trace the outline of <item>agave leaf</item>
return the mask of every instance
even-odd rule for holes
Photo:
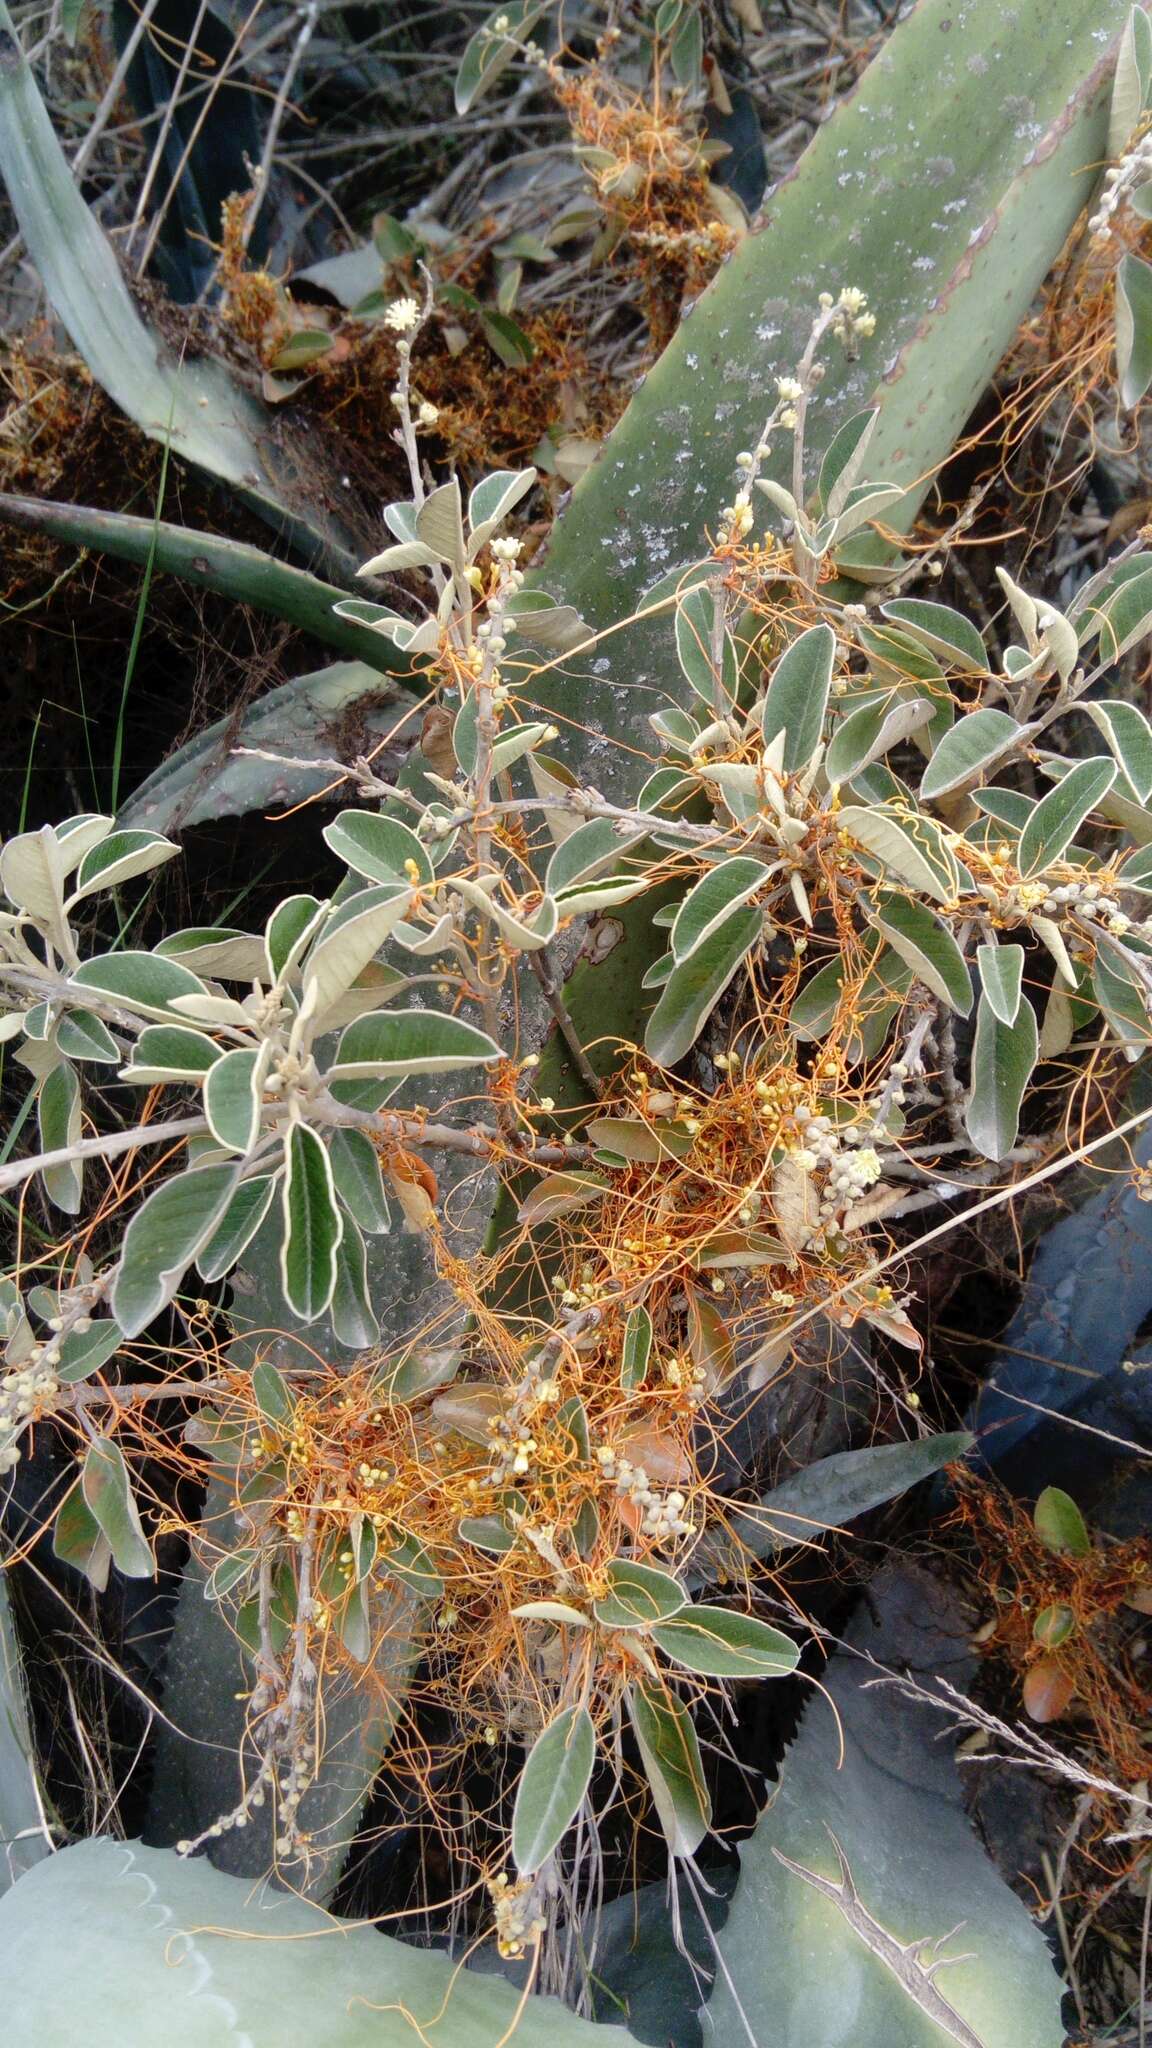
[[[253,545],[169,523],[95,508],[13,496],[0,496],[0,522],[144,565],[150,562],[157,573],[168,573],[289,622],[376,672],[407,678],[410,662],[388,639],[353,620],[337,615],[333,608],[348,594],[340,587],[282,561]]]
[[[82,2038],[90,2048],[129,2048],[129,2044],[172,2039],[185,2048],[218,2048],[229,2039],[300,2048],[411,2048],[414,2017],[439,2048],[474,2048],[515,2036],[518,2048],[592,2048],[604,2040],[629,2048],[630,2035],[581,2021],[552,1999],[533,1997],[523,2012],[513,1986],[364,1926],[343,1926],[307,1900],[257,1889],[198,1860],[184,1860],[171,1851],[98,1837],[75,1844],[27,1875],[0,1904],[0,1956],[13,2041],[62,2044]]]
[[[824,1674],[832,1702],[812,1705],[784,1762],[771,1804],[741,1851],[741,1877],[718,1945],[723,1960],[705,2016],[705,2041],[725,2046],[747,2036],[780,2048],[828,2048],[849,2041],[857,2048],[937,2048],[947,2039],[969,2048],[1055,2048],[1061,2039],[1059,1982],[1043,1936],[983,1852],[965,1814],[950,1746],[940,1740],[945,1716],[873,1684],[876,1664],[905,1671],[931,1690],[937,1670],[962,1684],[966,1674],[956,1648],[963,1621],[944,1610],[928,1576],[890,1572],[872,1589],[880,1625],[864,1617],[852,1626],[850,1641],[863,1657],[836,1656]]]
[[[0,169],[24,239],[54,309],[99,385],[146,434],[241,492],[278,528],[294,523],[315,549],[317,542],[352,573],[356,554],[347,535],[317,503],[308,503],[285,471],[263,408],[237,386],[221,363],[206,357],[175,363],[139,314],[110,245],[79,193],[4,2],[0,0],[0,35],[5,57],[0,73]]]
[[[7,1571],[0,1572],[0,1895],[51,1850],[51,1843],[44,1824],[18,1638],[11,1609]]]
[[[791,372],[801,353],[820,291],[861,284],[877,314],[877,330],[854,363],[830,353],[819,406],[809,418],[811,453],[818,459],[848,418],[875,401],[880,413],[866,454],[869,472],[908,488],[892,522],[906,528],[1094,187],[1093,166],[1105,159],[1112,52],[1103,39],[1120,34],[1128,0],[1049,0],[1042,39],[1028,10],[993,4],[958,11],[949,0],[924,0],[893,32],[851,96],[841,103],[774,196],[770,223],[741,243],[679,329],[607,442],[602,460],[577,483],[540,575],[545,586],[600,629],[629,616],[639,594],[674,567],[698,560],[706,523],[732,495],[735,451],[757,445],[764,412],[762,371]],[[642,744],[649,688],[667,689],[671,609],[641,620],[603,643],[603,671],[582,680],[581,714],[593,727]],[[1028,82],[1028,129],[1010,136],[985,79],[990,73]],[[564,712],[572,686],[560,671],[537,682],[533,703]],[[598,787],[630,773],[624,749],[596,765]],[[619,477],[625,477],[636,514],[620,522]],[[868,204],[846,205],[846,179],[858,178]],[[768,472],[783,482],[791,451],[783,444]],[[668,461],[670,451],[691,450],[691,461]]]
[[[123,822],[144,823],[169,833],[210,820],[267,808],[291,806],[332,786],[336,778],[332,769],[296,766],[293,756],[311,757],[332,751],[326,735],[341,713],[354,703],[363,734],[379,739],[403,732],[402,708],[397,704],[395,686],[362,660],[338,662],[285,684],[259,700],[238,722],[228,717],[210,726],[166,759],[129,797],[119,813]],[[254,758],[232,751],[240,748],[267,749],[274,758]]]

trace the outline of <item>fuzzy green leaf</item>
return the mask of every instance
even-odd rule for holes
[[[786,734],[783,766],[786,773],[797,773],[807,766],[821,741],[836,649],[836,637],[829,626],[822,624],[806,630],[790,645],[775,667],[764,698],[761,719],[766,745],[782,731]]]
[[[380,1326],[371,1304],[368,1283],[366,1250],[360,1230],[350,1216],[344,1215],[343,1232],[336,1254],[336,1279],[331,1301],[331,1313],[334,1332],[339,1343],[351,1350],[362,1351],[380,1342]]]
[[[325,1312],[332,1298],[337,1272],[336,1255],[346,1225],[335,1198],[329,1154],[317,1133],[306,1125],[295,1124],[285,1143],[285,1176],[282,1193],[284,1234],[279,1260],[286,1303],[303,1322],[312,1322]]]
[[[1060,859],[1084,821],[1111,787],[1116,778],[1117,769],[1114,760],[1090,759],[1076,764],[1037,805],[1025,824],[1016,849],[1016,860],[1022,877],[1027,878],[1042,873],[1054,862]]]
[[[341,1203],[360,1228],[371,1235],[387,1233],[391,1226],[391,1216],[385,1193],[378,1154],[365,1131],[348,1127],[334,1130],[328,1143],[335,1191]]]
[[[942,797],[976,779],[1013,750],[1022,738],[1025,729],[1006,713],[991,707],[969,713],[958,721],[937,745],[921,779],[919,794],[926,801]]]
[[[673,1066],[690,1049],[730,981],[762,935],[763,917],[755,906],[746,906],[729,915],[687,958],[676,965],[665,986],[645,1032],[645,1050],[662,1066]]]
[[[717,617],[723,613],[724,593],[702,583],[682,597],[676,611],[675,634],[677,653],[681,669],[691,689],[711,710],[718,711],[734,703],[739,683],[739,666],[735,645],[727,628],[720,627],[721,667],[718,675],[713,665],[713,648]]]
[[[626,1629],[643,1628],[655,1622],[668,1619],[686,1604],[686,1591],[672,1575],[654,1567],[623,1559],[615,1559],[606,1566],[604,1576],[609,1590],[592,1604],[595,1617],[606,1628]]]
[[[947,901],[951,891],[929,855],[912,837],[906,819],[900,819],[882,804],[871,807],[847,806],[838,813],[839,826],[859,845],[864,848],[891,878],[939,901]]]
[[[576,1706],[563,1709],[537,1738],[526,1761],[517,1789],[512,1822],[512,1853],[518,1871],[523,1875],[535,1874],[551,1856],[581,1808],[586,1795],[595,1759],[596,1740],[593,1723],[586,1707]]]
[[[830,783],[839,784],[847,781],[913,733],[929,725],[934,717],[934,706],[923,697],[887,698],[876,704],[866,704],[849,714],[837,728],[828,746],[824,766]]]
[[[687,1857],[695,1853],[708,1830],[711,1814],[697,1737],[687,1708],[674,1695],[637,1683],[626,1697],[636,1739],[658,1816],[672,1856]]]
[[[961,1016],[968,1016],[972,1005],[972,988],[970,972],[951,932],[924,904],[912,898],[881,892],[866,907],[866,914],[920,981]]]
[[[84,1502],[108,1543],[113,1560],[121,1572],[127,1577],[150,1578],[155,1577],[155,1561],[143,1530],[127,1467],[118,1444],[111,1439],[99,1438],[89,1445],[81,1475],[81,1486]]]
[[[380,1012],[356,1020],[343,1031],[330,1073],[332,1077],[363,1078],[389,1078],[417,1074],[446,1073],[477,1065],[488,1065],[502,1056],[499,1046],[486,1034],[464,1020],[429,1011],[413,1010]]]
[[[910,598],[893,600],[880,607],[884,617],[892,621],[946,665],[967,674],[980,675],[988,672],[988,657],[979,632],[965,616],[949,607],[929,600]]]
[[[221,1057],[221,1047],[206,1034],[184,1025],[146,1025],[133,1048],[130,1064],[123,1070],[123,1079],[138,1085],[151,1085],[166,1081],[200,1081]]]
[[[620,1385],[627,1392],[641,1386],[647,1374],[653,1339],[653,1326],[650,1314],[643,1304],[636,1304],[628,1313],[621,1346]]]
[[[251,1149],[260,1126],[262,1076],[264,1060],[260,1050],[239,1047],[224,1053],[213,1065],[205,1077],[203,1094],[205,1114],[213,1135],[224,1149],[245,1154]]]
[[[1116,272],[1115,297],[1115,336],[1117,371],[1121,401],[1126,408],[1135,409],[1152,385],[1152,267],[1131,252],[1122,258]]]
[[[322,1021],[337,1000],[346,994],[409,909],[414,896],[409,882],[391,882],[359,892],[345,900],[333,911],[310,950],[303,972],[303,994],[314,1002],[313,1016]]]
[[[75,1146],[82,1137],[80,1084],[74,1068],[66,1060],[54,1067],[41,1084],[37,1099],[38,1122],[41,1146],[44,1152]],[[41,1169],[40,1179],[50,1200],[66,1214],[76,1215],[81,1207],[83,1184],[83,1165],[80,1159]]]
[[[1005,944],[993,942],[980,945],[977,950],[977,960],[983,994],[996,1019],[1005,1026],[1012,1027],[1015,1023],[1021,1002],[1023,969],[1025,958],[1023,947],[1015,943]]]
[[[60,1052],[73,1059],[104,1064],[116,1064],[121,1056],[120,1048],[102,1021],[92,1013],[84,1010],[72,1009],[60,1016],[56,1031],[56,1043]]]
[[[699,1605],[688,1607],[668,1621],[652,1626],[651,1637],[669,1658],[700,1675],[728,1678],[763,1678],[787,1676],[795,1669],[800,1655],[797,1646],[785,1635],[753,1616],[724,1608]]]
[[[671,930],[671,949],[676,963],[685,961],[712,937],[727,920],[735,907],[744,903],[770,878],[770,870],[764,863],[746,856],[736,856],[721,862],[707,871],[688,893],[681,906]]]
[[[55,1370],[60,1383],[68,1385],[77,1384],[87,1379],[111,1359],[124,1343],[124,1334],[113,1318],[100,1318],[86,1331],[74,1331],[64,1338]]]
[[[1002,1160],[1016,1142],[1021,1102],[1038,1057],[1038,1031],[1034,1009],[1028,999],[1022,999],[1014,1024],[1008,1027],[997,1017],[985,994],[978,1004],[976,1032],[971,1061],[971,1085],[964,1121],[972,1142],[988,1160]]]
[[[130,1219],[123,1241],[120,1265],[113,1291],[112,1310],[126,1337],[139,1336],[174,1296],[184,1274],[221,1221],[237,1184],[237,1167],[230,1163],[210,1165],[181,1174],[157,1187]]]
[[[1152,726],[1138,707],[1121,699],[1103,699],[1084,703],[1084,708],[1103,734],[1137,801],[1146,804],[1152,792]]]
[[[97,957],[82,964],[71,976],[69,989],[105,996],[110,1003],[132,1010],[145,1017],[164,1019],[171,1014],[171,1003],[177,997],[206,996],[208,992],[200,978],[176,962],[154,953],[127,950]]]
[[[230,1272],[254,1237],[270,1206],[276,1183],[274,1175],[262,1175],[240,1182],[218,1224],[196,1256],[196,1265],[205,1283],[212,1283]]]
[[[75,903],[97,890],[110,888],[152,869],[177,855],[180,848],[155,832],[136,829],[124,829],[112,833],[84,855],[77,872],[71,902]]]

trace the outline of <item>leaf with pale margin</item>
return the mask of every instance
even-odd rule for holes
[[[637,1683],[626,1696],[629,1713],[654,1804],[672,1856],[685,1857],[693,1855],[709,1830],[711,1811],[697,1738],[687,1707],[673,1695]]]
[[[305,1322],[315,1321],[329,1307],[337,1279],[337,1253],[345,1228],[344,1216],[336,1201],[328,1152],[318,1134],[307,1125],[296,1124],[286,1138],[283,1192],[283,1237],[280,1256],[280,1269],[285,1298],[293,1313]]]
[[[355,872],[376,883],[402,882],[409,880],[408,863],[414,864],[419,882],[429,887],[434,880],[434,871],[425,846],[412,829],[401,821],[373,812],[352,809],[344,811],[323,832],[322,836],[331,850]]]
[[[935,716],[935,707],[925,698],[911,697],[864,705],[848,715],[837,728],[827,748],[824,768],[831,785],[846,782],[909,736],[930,724]]]
[[[257,1232],[270,1206],[276,1183],[275,1175],[264,1174],[240,1183],[213,1233],[197,1254],[195,1262],[203,1280],[209,1284],[225,1276],[240,1259]]]
[[[262,1049],[236,1047],[226,1052],[211,1067],[204,1080],[204,1111],[213,1135],[224,1148],[246,1155],[254,1143],[260,1126],[262,1082],[268,1054]]]
[[[591,1717],[584,1706],[564,1708],[536,1739],[526,1761],[517,1788],[512,1823],[512,1855],[519,1873],[533,1876],[551,1856],[581,1808],[588,1789],[595,1760],[596,1738]]]
[[[947,606],[929,600],[909,598],[888,601],[881,608],[883,616],[897,625],[946,665],[967,674],[982,675],[988,672],[988,656],[979,632],[964,615]]]
[[[70,977],[69,990],[79,990],[83,994],[104,996],[110,1004],[121,1006],[143,1016],[163,1020],[172,1014],[171,1004],[178,997],[206,997],[208,992],[201,979],[175,961],[150,952],[126,950],[97,957],[82,964]]]
[[[238,1167],[232,1162],[210,1165],[177,1175],[157,1188],[131,1217],[122,1244],[120,1262],[112,1294],[112,1312],[127,1337],[139,1336],[173,1298],[186,1271],[221,1221],[237,1185]]]
[[[391,1226],[391,1217],[385,1191],[378,1153],[365,1131],[349,1127],[339,1127],[331,1133],[329,1148],[335,1191],[340,1202],[361,1229],[371,1235],[387,1233]]]
[[[87,852],[80,862],[68,908],[96,890],[110,888],[151,870],[176,856],[180,850],[174,843],[151,831],[135,829],[123,829],[103,838],[99,844]]]
[[[782,766],[787,774],[797,773],[808,765],[820,742],[829,694],[837,641],[831,627],[821,624],[808,629],[791,644],[775,667],[762,703],[761,722],[766,746],[782,731],[787,735]]]
[[[941,877],[910,836],[904,824],[887,808],[879,805],[872,808],[849,806],[838,812],[838,822],[842,830],[859,845],[893,878],[939,901],[947,901],[949,894]]]
[[[645,1031],[645,1050],[664,1067],[674,1065],[690,1049],[722,994],[743,962],[762,936],[763,918],[756,906],[745,906],[730,916],[687,959],[675,965]]]
[[[835,518],[842,509],[849,493],[859,479],[860,471],[879,418],[879,407],[873,407],[852,416],[841,426],[831,440],[821,462],[818,490],[820,509],[825,516]]]
[[[1120,39],[1109,112],[1109,123],[1106,155],[1115,159],[1122,156],[1147,104],[1152,75],[1152,27],[1145,9],[1134,5]]]
[[[741,905],[772,877],[768,865],[750,857],[739,855],[721,862],[707,871],[689,891],[680,907],[671,930],[671,949],[677,964],[684,962],[712,937],[727,920],[735,907]]]
[[[489,1036],[464,1020],[429,1011],[413,1010],[380,1012],[356,1020],[343,1031],[329,1074],[333,1077],[364,1078],[451,1072],[474,1065],[488,1065],[501,1057],[500,1048]]]
[[[647,1627],[654,1622],[668,1619],[686,1605],[687,1593],[674,1576],[655,1567],[624,1559],[614,1559],[606,1566],[603,1575],[607,1590],[592,1603],[595,1618],[605,1628],[632,1630]]]
[[[654,1335],[652,1317],[642,1302],[631,1309],[626,1320],[621,1346],[620,1383],[623,1390],[632,1392],[643,1383],[647,1373]]]
[[[79,1081],[74,1068],[64,1060],[48,1074],[42,1083],[37,1098],[38,1122],[42,1151],[47,1152],[75,1146],[82,1137],[81,1094]],[[40,1177],[49,1200],[66,1214],[75,1215],[80,1210],[83,1188],[83,1164],[80,1159],[41,1169]]]
[[[1104,736],[1137,801],[1146,804],[1152,793],[1152,726],[1137,706],[1121,699],[1086,700],[1083,707]]]
[[[1021,1001],[1023,968],[1025,959],[1024,948],[1018,944],[1001,944],[994,941],[978,945],[977,962],[984,997],[997,1020],[1008,1028],[1015,1024]]]
[[[986,996],[982,995],[978,1006],[976,1031],[971,1062],[971,1084],[964,1118],[965,1126],[977,1150],[990,1160],[1001,1161],[1016,1143],[1021,1102],[1038,1057],[1038,1031],[1035,1013],[1028,999],[1022,999],[1014,1024],[1008,1027],[998,1019]]]
[[[969,1015],[973,999],[970,973],[956,941],[946,926],[921,901],[881,891],[865,908],[866,915],[921,982],[961,1016]]]
[[[1115,295],[1115,338],[1117,373],[1121,403],[1128,409],[1134,409],[1146,394],[1152,381],[1152,267],[1131,252],[1122,258],[1116,272]]]
[[[118,1444],[111,1439],[101,1437],[89,1444],[81,1474],[81,1487],[84,1503],[109,1545],[113,1561],[126,1577],[153,1578],[156,1571],[155,1559],[144,1533],[127,1466]]]
[[[791,1675],[799,1660],[799,1649],[786,1635],[752,1615],[713,1606],[691,1605],[669,1620],[652,1626],[651,1638],[669,1658],[700,1675],[727,1678],[759,1679]]]
[[[1026,879],[1043,871],[1062,856],[1081,825],[1116,780],[1116,764],[1113,760],[1091,759],[1076,764],[1036,806],[1027,819],[1016,847],[1016,862],[1022,877]]]
[[[921,780],[919,794],[924,801],[942,797],[978,778],[1020,744],[1030,730],[1004,712],[988,707],[970,713],[958,720],[936,747]]]

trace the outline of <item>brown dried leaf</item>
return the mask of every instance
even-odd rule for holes
[[[1043,1658],[1031,1666],[1025,1677],[1023,1689],[1023,1703],[1029,1718],[1039,1725],[1058,1720],[1065,1714],[1075,1694],[1075,1684],[1067,1672],[1052,1658]]]

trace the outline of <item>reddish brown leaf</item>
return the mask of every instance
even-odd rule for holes
[[[1023,1690],[1023,1704],[1030,1719],[1039,1724],[1056,1721],[1066,1712],[1075,1694],[1074,1681],[1054,1659],[1044,1658],[1029,1668],[1025,1678]]]

